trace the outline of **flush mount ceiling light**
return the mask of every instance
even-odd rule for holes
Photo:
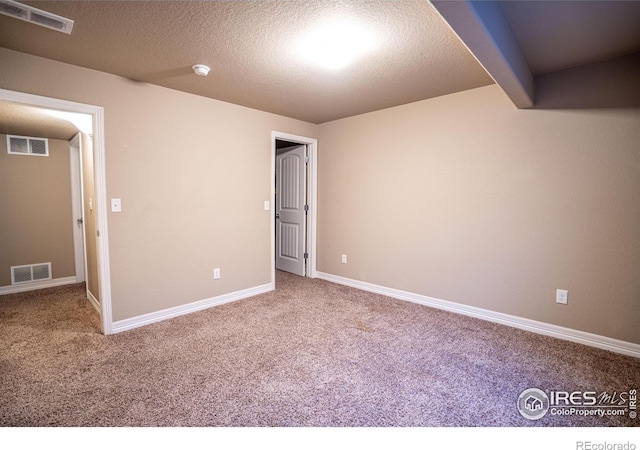
[[[210,70],[211,69],[207,66],[202,64],[196,64],[192,66],[192,68],[196,75],[203,76],[207,76]]]
[[[345,21],[332,21],[320,26],[308,34],[302,41],[300,47],[300,52],[306,59],[315,64],[333,70],[341,69],[366,53],[373,47],[373,39],[371,33],[358,24]]]
[[[30,6],[24,5],[16,1],[10,0],[0,0],[0,13],[8,16],[68,34],[70,35],[74,24],[73,20],[44,11]]]

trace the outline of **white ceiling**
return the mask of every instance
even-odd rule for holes
[[[491,84],[493,79],[468,49],[473,47],[460,39],[431,3],[425,0],[275,0],[95,1],[29,1],[24,3],[73,19],[75,23],[72,34],[68,35],[0,15],[0,46],[27,53],[287,116],[315,123],[319,123]],[[640,1],[498,1],[533,76],[640,50]],[[298,54],[298,43],[314,26],[335,18],[353,20],[371,31],[376,38],[373,49],[342,71],[329,71],[312,65]],[[190,67],[196,63],[208,64],[213,69],[207,78],[195,76]]]

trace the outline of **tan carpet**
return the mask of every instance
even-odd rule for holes
[[[525,389],[620,392],[640,388],[640,360],[372,294],[320,280],[310,280],[278,272],[277,291],[107,337],[100,334],[98,316],[83,296],[83,284],[0,297],[0,426],[502,426],[639,426],[640,420],[623,417],[546,416],[536,422],[523,418],[516,408],[517,397]]]

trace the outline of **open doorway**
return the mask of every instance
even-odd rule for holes
[[[276,269],[305,277],[308,270],[309,253],[307,246],[307,222],[309,205],[307,197],[308,146],[281,140],[276,140],[276,162],[274,207],[275,211]]]
[[[312,278],[316,278],[316,239],[317,195],[317,139],[273,131],[271,138],[271,173],[273,182],[271,200],[273,204],[271,217],[272,283],[275,289],[275,273],[276,269]]]
[[[22,105],[54,110],[61,112],[78,113],[90,116],[92,123],[93,137],[94,173],[95,197],[92,202],[95,215],[96,256],[97,261],[98,283],[96,290],[99,294],[99,306],[101,329],[104,334],[113,334],[110,287],[110,277],[107,226],[107,211],[104,154],[104,111],[102,107],[68,101],[7,90],[0,88],[0,101],[4,101]]]

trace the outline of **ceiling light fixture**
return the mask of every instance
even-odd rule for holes
[[[13,0],[0,0],[0,13],[8,16],[68,34],[70,35],[74,24],[73,20],[44,11],[30,6],[25,5]]]
[[[196,75],[203,76],[207,76],[210,70],[211,69],[207,66],[202,64],[196,64],[192,66],[192,68]]]
[[[341,69],[369,51],[373,46],[373,39],[371,35],[365,28],[354,23],[343,21],[334,21],[318,27],[304,38],[300,46],[301,55],[313,63],[332,70]]]

